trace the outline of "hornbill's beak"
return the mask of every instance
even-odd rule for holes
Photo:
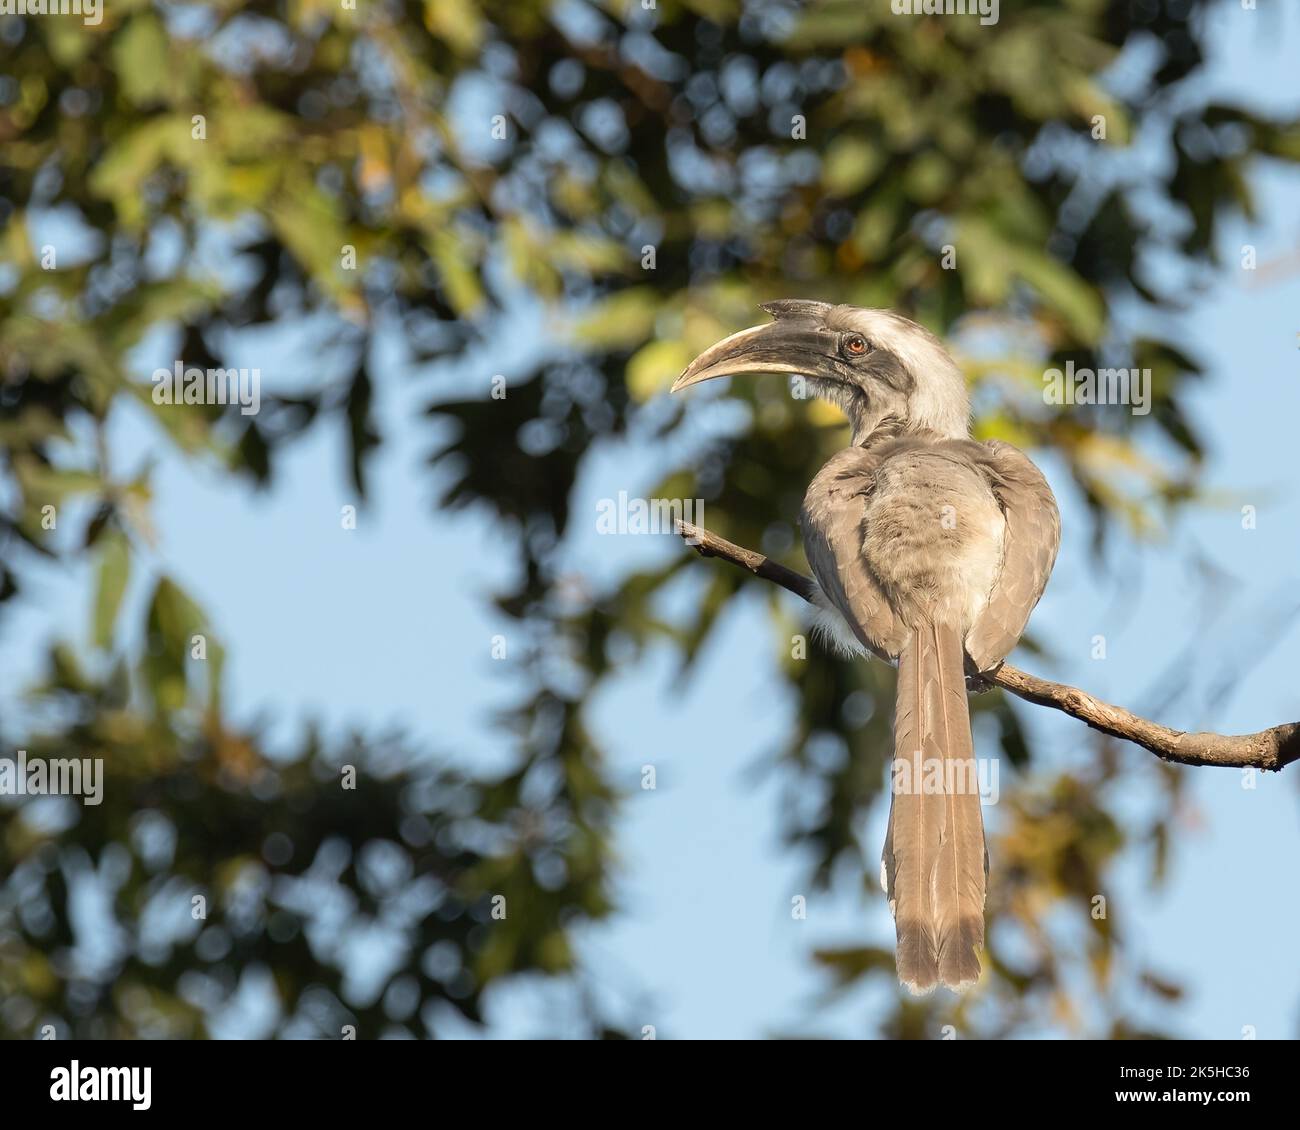
[[[743,330],[724,339],[697,357],[674,382],[670,391],[674,392],[715,377],[749,373],[782,373],[844,381],[853,372],[839,356],[839,333],[826,328],[826,315],[833,307],[827,303],[799,300],[783,300],[762,304],[762,308],[774,316],[773,322]]]

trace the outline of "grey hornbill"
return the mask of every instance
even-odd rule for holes
[[[967,698],[966,678],[996,668],[1016,644],[1047,582],[1059,545],[1059,513],[1049,485],[1031,461],[1009,443],[973,441],[966,381],[941,342],[922,327],[894,312],[787,299],[763,305],[775,320],[734,334],[698,356],[674,382],[673,392],[719,376],[767,372],[799,375],[812,392],[842,407],[852,426],[852,445],[829,459],[807,490],[801,515],[807,557],[820,588],[818,603],[857,650],[865,649],[898,666],[890,822],[883,853],[881,877],[896,924],[899,981],[918,995],[942,984],[961,991],[978,980],[983,942],[987,857]]]

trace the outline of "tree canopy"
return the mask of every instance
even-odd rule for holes
[[[1195,270],[1211,265],[1224,217],[1253,213],[1249,171],[1259,159],[1300,160],[1300,124],[1205,100],[1203,0],[1003,2],[1000,20],[895,16],[883,0],[563,0],[224,0],[182,6],[113,0],[96,27],[64,15],[0,19],[0,601],[12,609],[51,560],[94,562],[92,645],[56,640],[24,714],[1,722],[6,752],[105,759],[103,805],[43,809],[0,797],[0,1034],[202,1036],[251,971],[273,987],[282,1035],[430,1033],[443,1007],[476,1022],[486,986],[526,971],[584,980],[572,933],[618,905],[609,845],[620,802],[584,712],[622,655],[669,643],[689,669],[745,578],[715,568],[671,618],[660,601],[691,555],[573,600],[557,566],[583,461],[614,440],[651,437],[677,459],[650,494],[706,500],[717,532],[803,567],[793,525],[803,486],[847,436],[832,409],[793,401],[777,382],[732,390],[747,407],[743,427],[701,436],[661,394],[686,360],[755,317],[758,301],[801,296],[899,309],[953,342],[974,387],[978,435],[1052,453],[1089,503],[1098,547],[1196,501],[1204,443],[1181,406],[1200,364],[1155,330],[1186,296],[1150,266],[1155,255]],[[460,358],[498,332],[518,297],[547,305],[564,346],[505,376],[504,397],[467,364],[461,393],[428,404],[439,507],[491,513],[518,571],[494,599],[536,655],[564,656],[567,671],[530,663],[528,693],[504,704],[500,726],[516,736],[516,767],[499,778],[451,772],[438,754],[377,733],[308,737],[290,759],[269,756],[264,734],[233,725],[224,708],[222,635],[176,577],[157,576],[141,623],[125,624],[120,599],[150,533],[150,472],[108,450],[106,421],[126,401],[152,412],[158,439],[251,490],[272,490],[285,446],[311,430],[340,424],[356,491],[366,498],[368,461],[386,440],[374,414],[377,342],[398,336],[415,365]],[[1166,796],[1145,827],[1121,826],[1106,790],[1119,766],[1100,738],[1085,772],[1046,767],[1008,788],[988,913],[1023,927],[1014,961],[990,934],[989,1009],[965,1022],[992,1036],[1050,1017],[1076,1022],[1071,993],[1086,983],[1112,1036],[1138,1030],[1110,975],[1126,935],[1089,906],[1121,849],[1136,839],[1167,845],[1180,776],[1163,771]],[[798,714],[776,749],[795,789],[815,783],[830,799],[814,822],[784,829],[823,880],[845,865],[872,881],[876,846],[858,843],[859,818],[884,787],[890,717],[875,709],[850,733],[848,700],[888,701],[891,673],[813,650],[782,665]],[[320,377],[246,415],[235,405],[157,406],[138,351],[162,333],[188,365],[226,368],[241,333],[312,320]],[[1041,373],[1066,363],[1151,368],[1154,401],[1149,417],[1043,405]],[[890,952],[861,948],[812,954],[843,987],[894,974]],[[1035,763],[1017,712],[1001,694],[976,700],[1014,766]],[[351,940],[378,930],[398,954],[380,987],[355,984]],[[900,1000],[882,1032],[918,1036],[946,1002]],[[91,880],[108,892],[100,944],[88,946],[78,907]],[[1078,924],[1078,949],[1055,950],[1043,924],[1058,912]],[[32,232],[49,215],[74,234],[47,247]],[[808,756],[819,740],[852,748],[842,760]],[[627,1029],[592,1005],[590,1034]],[[1144,970],[1152,994],[1180,993],[1157,968]],[[493,921],[495,894],[520,911]]]

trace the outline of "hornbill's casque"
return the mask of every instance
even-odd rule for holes
[[[820,589],[818,602],[853,646],[898,664],[891,810],[880,874],[896,924],[898,976],[917,995],[941,984],[962,991],[979,978],[988,864],[967,699],[967,678],[997,667],[1015,645],[1046,585],[1059,545],[1059,514],[1050,486],[1032,462],[1009,443],[973,441],[966,381],[942,343],[922,327],[894,312],[787,299],[763,305],[775,320],[734,334],[703,353],[674,381],[673,392],[716,377],[753,373],[796,374],[806,379],[810,391],[842,407],[852,426],[852,446],[833,455],[808,487],[801,515],[806,554]]]

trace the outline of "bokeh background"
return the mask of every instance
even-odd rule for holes
[[[1002,0],[999,19],[894,16],[887,1],[315,0],[173,4],[106,0],[98,26],[69,15],[0,19],[0,755],[103,758],[104,802],[0,797],[0,1033],[12,1037],[620,1037],[902,1036],[1295,1038],[1300,1022],[1296,779],[1177,767],[997,692],[976,699],[977,748],[997,761],[986,977],[969,997],[905,998],[893,979],[892,926],[877,886],[893,672],[793,646],[806,627],[798,600],[663,537],[598,533],[602,499],[702,498],[709,528],[804,568],[794,521],[805,484],[848,432],[833,409],[795,400],[779,379],[665,396],[683,362],[781,296],[898,308],[950,339],[972,381],[978,436],[1011,439],[1041,462],[1062,504],[1065,532],[1059,566],[1015,662],[1176,726],[1245,732],[1300,717],[1300,504],[1294,423],[1300,416],[1300,10],[1275,0]],[[1044,404],[1042,371],[1068,362],[1151,368],[1154,409]],[[262,410],[153,404],[150,373],[175,364],[260,369]]]

